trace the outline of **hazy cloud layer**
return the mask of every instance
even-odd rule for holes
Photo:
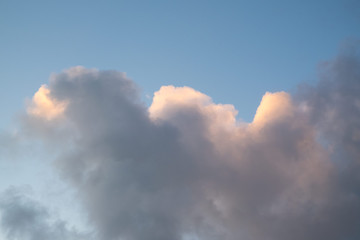
[[[45,140],[57,138],[66,142],[60,145],[61,153],[56,164],[65,180],[71,182],[78,192],[80,200],[86,209],[90,221],[101,240],[167,240],[171,239],[232,240],[244,239],[251,240],[356,239],[360,238],[358,223],[360,216],[359,175],[360,145],[360,70],[359,56],[352,52],[341,55],[324,66],[319,84],[314,87],[304,87],[294,98],[285,92],[265,93],[251,124],[235,120],[237,112],[233,106],[213,103],[210,97],[189,87],[165,86],[155,93],[152,105],[148,109],[139,99],[137,86],[122,73],[76,67],[52,76],[48,86],[41,87],[28,107],[27,125]]]
[[[57,219],[54,220],[47,209],[37,202],[28,198],[20,189],[10,188],[0,195],[1,225],[1,229],[6,237],[6,239],[13,240],[50,240],[48,239],[57,240],[87,240],[93,238],[88,234],[84,234],[68,227],[65,221],[61,221]]]

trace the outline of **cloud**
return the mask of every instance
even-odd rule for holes
[[[346,157],[351,159],[351,161],[360,159],[360,151],[359,147],[360,139],[360,98],[359,94],[360,88],[360,52],[358,47],[353,47],[339,55],[334,61],[324,63],[321,67],[321,72],[319,84],[314,87],[304,87],[301,92],[301,96],[304,104],[310,112],[313,122],[321,132],[323,138],[327,140],[333,147],[337,148],[336,152],[341,152],[353,155]]]
[[[122,73],[76,67],[52,76],[46,91],[46,98],[57,104],[67,102],[56,124],[44,125],[39,123],[45,119],[32,117],[30,110],[29,121],[37,124],[43,131],[66,132],[72,143],[63,148],[55,164],[65,180],[73,185],[100,240],[141,240],[184,239],[192,237],[203,240],[224,239],[228,240],[247,239],[251,240],[356,239],[360,237],[360,232],[357,224],[360,214],[358,165],[359,157],[360,91],[359,56],[346,53],[326,65],[318,86],[306,87],[293,96],[285,92],[265,93],[251,124],[236,120],[237,110],[231,105],[215,104],[210,97],[189,87],[162,86],[154,95],[152,106],[148,108],[141,102],[137,86]],[[33,105],[40,106],[37,102],[34,96]],[[50,136],[42,133],[43,138]]]
[[[290,117],[294,114],[294,107],[292,103],[291,97],[288,93],[284,92],[271,93],[267,92],[263,97],[261,102],[257,110],[252,124],[255,126],[260,127],[265,125],[272,121],[274,121],[285,118]]]
[[[63,113],[66,107],[66,102],[59,102],[53,99],[51,99],[50,91],[47,87],[46,85],[42,85],[39,89],[35,94],[32,100],[31,104],[27,109],[28,114],[31,115],[48,120],[51,120],[60,117]]]
[[[8,240],[46,240],[50,239],[57,240],[79,240],[92,239],[92,237],[88,234],[81,233],[73,228],[71,230],[64,221],[58,220],[53,220],[48,210],[37,202],[32,200],[25,195],[21,189],[15,188],[10,188],[1,194],[0,199],[1,221],[1,228]]]

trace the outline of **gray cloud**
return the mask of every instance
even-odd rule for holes
[[[360,158],[360,151],[359,147],[360,139],[360,98],[359,94],[360,90],[360,53],[359,49],[356,45],[345,51],[337,57],[334,61],[325,63],[321,66],[320,81],[316,87],[303,89],[301,97],[306,98],[305,102],[309,107],[313,121],[325,139],[336,148],[336,152],[350,154],[347,157],[357,162]]]
[[[46,208],[37,202],[27,197],[20,189],[14,188],[9,188],[8,190],[1,194],[0,199],[1,221],[1,229],[9,240],[47,240],[51,239],[56,240],[62,240],[66,239],[71,240],[77,240],[92,239],[91,235],[78,232],[76,229],[68,227],[65,221],[55,219],[55,221]]]
[[[45,139],[66,132],[60,139],[72,143],[61,145],[62,151],[56,163],[64,179],[74,185],[100,240],[129,240],[196,239],[207,240],[224,239],[228,240],[247,239],[252,240],[359,239],[360,233],[357,223],[360,218],[358,182],[360,103],[359,56],[347,53],[328,63],[317,87],[305,87],[295,98],[284,92],[265,94],[252,123],[236,122],[236,110],[230,105],[214,104],[209,97],[190,88],[163,87],[155,94],[152,106],[148,109],[139,99],[137,86],[123,74],[115,71],[101,71],[76,67],[52,76],[46,89],[29,107],[28,124],[35,124],[36,128],[28,128],[40,132]]]

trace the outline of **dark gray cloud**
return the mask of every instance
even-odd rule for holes
[[[8,240],[62,240],[66,239],[73,240],[79,240],[92,239],[91,235],[78,232],[76,229],[68,227],[65,221],[54,219],[46,208],[37,202],[29,198],[23,193],[21,189],[11,188],[1,194],[0,199],[1,221],[1,230]]]
[[[320,67],[320,81],[316,87],[303,89],[301,96],[305,101],[311,112],[312,120],[328,143],[334,147],[334,151],[338,153],[348,154],[347,158],[352,159],[352,161],[360,161],[360,151],[359,147],[360,141],[360,74],[360,52],[357,44],[344,50],[334,61],[324,63]]]
[[[358,163],[359,159],[360,90],[359,57],[351,51],[326,64],[320,83],[314,87],[305,87],[293,100],[287,92],[268,93],[264,96],[252,123],[240,123],[235,120],[236,110],[230,105],[214,104],[209,97],[190,88],[163,87],[155,94],[152,106],[148,109],[140,100],[137,86],[123,74],[115,71],[101,71],[76,67],[52,76],[49,85],[29,108],[28,123],[38,127],[30,129],[40,132],[45,139],[60,134],[62,140],[72,144],[60,144],[62,150],[56,164],[64,179],[72,184],[77,190],[79,198],[87,212],[89,221],[94,227],[100,240],[153,240],[172,239],[231,240],[246,239],[251,240],[356,239],[360,238],[360,231],[357,225],[360,218]]]

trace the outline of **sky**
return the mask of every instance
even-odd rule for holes
[[[80,239],[107,240],[166,240],[233,240],[338,239],[351,240],[359,238],[360,196],[358,172],[360,168],[360,52],[359,44],[360,6],[357,0],[300,1],[156,1],[0,1],[0,80],[2,92],[0,99],[0,240]]]

